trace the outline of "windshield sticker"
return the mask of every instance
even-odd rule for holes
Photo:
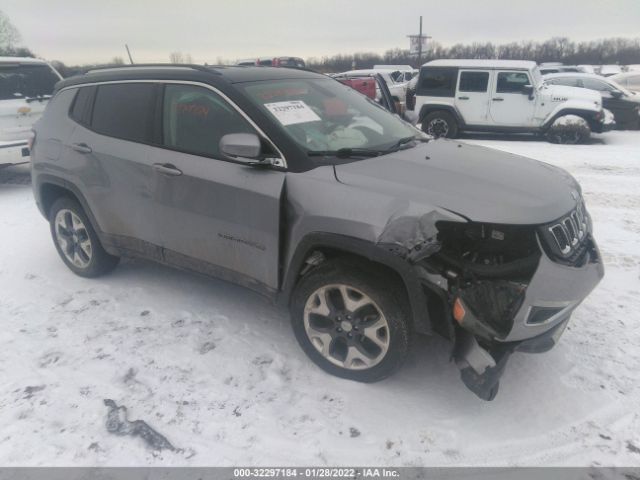
[[[319,116],[302,100],[294,100],[292,101],[285,101],[265,104],[265,106],[276,118],[283,126],[295,124],[312,122],[321,120]]]

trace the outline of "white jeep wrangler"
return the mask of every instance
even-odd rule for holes
[[[606,123],[600,94],[589,90],[571,87],[544,84],[536,62],[526,61],[489,60],[435,60],[422,65],[416,88],[415,112],[418,113],[417,122],[422,124],[423,131],[435,137],[454,137],[461,131],[532,133],[545,134],[550,141],[557,143],[581,143],[588,139],[591,131],[599,133],[611,129],[613,125]]]

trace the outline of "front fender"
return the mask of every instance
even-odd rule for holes
[[[596,106],[593,102],[581,100],[568,100],[555,108],[547,117],[544,123],[544,129],[550,127],[556,119],[562,116],[570,114],[576,115],[581,117],[588,121],[593,131],[593,128],[592,122],[602,122],[602,119],[598,120],[598,117],[602,111],[601,107]]]

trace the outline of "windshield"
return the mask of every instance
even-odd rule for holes
[[[611,79],[607,79],[607,82],[614,88],[624,93],[625,95],[630,96],[634,95],[634,93],[629,90],[628,89],[617,82]]]
[[[288,136],[310,153],[331,152],[343,149],[387,150],[408,137],[420,136],[421,132],[384,109],[373,101],[355,90],[332,79],[296,79],[292,80],[266,81],[250,83],[243,86],[248,96],[282,128]]]
[[[0,64],[0,100],[15,99],[45,96],[49,96],[53,93],[54,86],[60,79],[48,65],[38,65],[12,64],[4,65]]]

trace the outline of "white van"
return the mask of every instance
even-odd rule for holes
[[[29,144],[32,126],[41,116],[52,94],[55,83],[62,79],[59,73],[45,61],[33,58],[11,57],[0,57],[0,168],[12,164],[29,162]]]

